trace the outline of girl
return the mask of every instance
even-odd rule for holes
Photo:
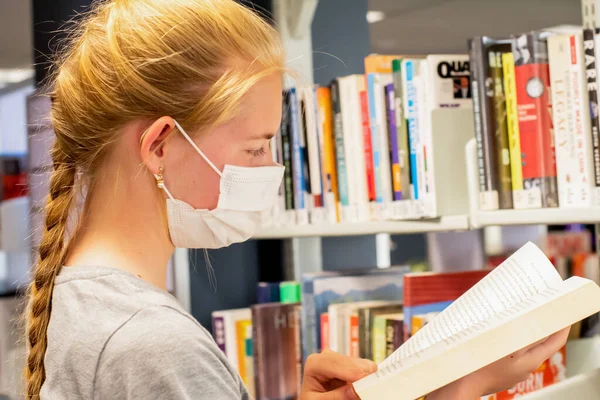
[[[231,0],[117,0],[98,2],[72,34],[52,76],[52,122],[57,137],[52,150],[53,166],[43,236],[30,290],[28,334],[29,351],[26,371],[28,399],[247,399],[249,395],[237,375],[209,335],[165,290],[166,265],[175,247],[217,248],[248,239],[259,227],[264,213],[273,205],[284,169],[270,160],[269,139],[279,130],[284,53],[276,31],[252,12]],[[430,394],[430,399],[474,399],[482,394],[513,386],[564,343],[566,332],[561,332],[542,342]],[[356,399],[350,383],[376,370],[374,363],[327,352],[309,357],[306,365],[301,400]],[[79,214],[77,224],[69,217]]]

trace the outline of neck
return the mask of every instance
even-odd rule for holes
[[[118,268],[129,272],[166,291],[167,264],[174,250],[165,228],[164,217],[154,188],[140,176],[133,182],[119,182],[118,188],[111,188],[99,181],[89,195],[79,228],[69,251],[68,266],[87,265],[98,265]]]

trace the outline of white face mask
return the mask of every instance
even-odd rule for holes
[[[187,134],[176,120],[175,125],[194,148],[220,177],[220,191],[217,208],[213,210],[203,209],[195,209],[189,204],[174,198],[166,187],[161,176],[156,176],[159,187],[165,191],[168,196],[167,203],[168,224],[171,239],[175,247],[213,249],[225,247],[231,244],[246,241],[258,230],[268,217],[270,209],[275,205],[284,172],[284,166],[245,167],[225,165],[222,172],[212,163]]]

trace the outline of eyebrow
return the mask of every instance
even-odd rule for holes
[[[272,132],[269,132],[265,133],[254,135],[249,139],[251,140],[266,139],[268,140],[273,138],[276,134]]]

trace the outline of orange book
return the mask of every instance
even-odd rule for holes
[[[359,319],[358,314],[351,314],[350,317],[350,350],[349,355],[352,357],[359,357]]]
[[[485,398],[491,400],[511,400],[536,391],[566,379],[566,351],[564,347],[553,355],[550,359],[545,361],[536,371],[532,372],[526,380],[517,384],[517,385],[510,389]]]
[[[333,124],[333,118],[331,96],[330,88],[326,87],[319,87],[317,90],[317,97],[321,128],[323,140],[323,166],[322,170],[323,194],[325,201],[325,207],[330,208],[335,207],[336,217],[336,221],[340,223],[339,193],[338,188],[335,149],[335,142]]]
[[[247,382],[249,378],[246,369],[246,354],[245,349],[246,343],[246,339],[248,328],[252,326],[252,320],[237,320],[236,323],[236,342],[238,362],[238,369],[240,376],[245,383]]]
[[[329,343],[329,322],[328,313],[322,313],[320,317],[321,333],[321,350],[325,350],[330,348]]]
[[[367,56],[364,60],[365,66],[365,74],[374,73],[392,73],[392,61],[403,57],[399,55],[388,55],[372,54]]]

